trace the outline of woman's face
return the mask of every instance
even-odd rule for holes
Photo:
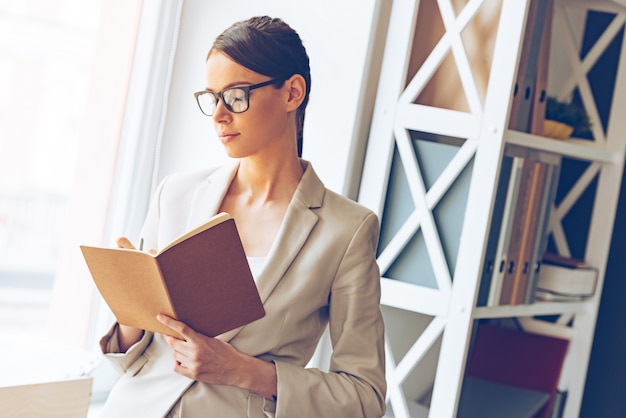
[[[293,113],[288,111],[287,104],[290,91],[284,86],[278,90],[274,85],[270,85],[249,91],[249,109],[242,113],[232,113],[224,105],[223,100],[219,100],[212,117],[215,128],[219,138],[229,156],[235,158],[241,158],[259,154],[278,152],[285,149],[285,141],[294,141],[295,133],[295,121]],[[230,87],[251,85],[261,83],[271,78],[252,71],[240,65],[221,52],[215,51],[209,55],[206,64],[206,89],[216,93]]]

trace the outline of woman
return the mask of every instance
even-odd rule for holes
[[[325,188],[308,162],[300,159],[304,116],[310,89],[309,60],[298,34],[280,19],[257,17],[232,25],[217,38],[206,59],[206,90],[195,94],[202,113],[211,117],[219,137],[233,163],[196,172],[167,176],[158,189],[142,232],[146,248],[159,248],[221,210],[234,217],[266,311],[266,317],[212,339],[196,332],[185,324],[160,314],[159,320],[184,337],[179,339],[115,324],[101,342],[103,352],[123,374],[106,402],[102,417],[132,416],[205,417],[381,417],[385,412],[385,394],[383,323],[379,309],[380,283],[375,254],[378,236],[378,219],[372,212]],[[329,373],[306,368],[327,323],[333,348]],[[131,246],[127,239],[120,239],[119,246]]]

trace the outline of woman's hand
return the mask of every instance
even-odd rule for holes
[[[217,339],[211,338],[196,332],[184,323],[162,314],[156,317],[159,321],[173,330],[185,339],[180,339],[164,335],[165,339],[172,349],[175,361],[174,370],[187,377],[208,383],[231,385],[236,383],[234,377],[237,373],[239,365],[244,355],[229,344]]]
[[[174,371],[191,379],[207,383],[235,386],[252,391],[272,400],[276,394],[277,380],[275,365],[239,352],[231,345],[218,339],[209,337],[196,332],[184,323],[163,314],[159,314],[156,319],[183,337],[182,339],[164,335],[166,341],[173,351],[174,363]]]

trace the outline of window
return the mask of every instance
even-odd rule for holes
[[[45,332],[56,266],[69,195],[73,180],[82,119],[86,106],[101,0],[24,0],[20,1],[0,1],[0,331],[4,334],[24,333],[41,334]]]
[[[0,369],[4,383],[48,381],[70,376],[88,363],[92,357],[85,350],[95,350],[95,335],[110,318],[98,301],[94,287],[78,248],[80,244],[107,244],[111,235],[136,224],[132,219],[119,222],[120,212],[127,213],[128,200],[136,207],[149,197],[128,193],[129,177],[150,185],[150,161],[154,159],[154,144],[145,145],[132,123],[124,124],[126,112],[132,113],[131,121],[144,120],[137,111],[142,91],[129,92],[129,79],[139,66],[135,57],[137,36],[144,8],[152,19],[159,14],[160,8],[122,0],[31,0],[12,2],[0,1],[0,63],[0,344],[14,354],[12,363],[20,364],[19,373],[9,367]],[[114,377],[108,369],[98,366],[93,374],[92,400],[99,401],[106,395]],[[147,168],[142,169],[130,155],[145,156]],[[30,359],[19,359],[23,352]],[[139,142],[146,147],[137,151]],[[37,361],[31,361],[35,350]]]

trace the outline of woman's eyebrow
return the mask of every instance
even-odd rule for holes
[[[249,85],[255,84],[253,82],[247,81],[237,81],[229,83],[220,90],[216,90],[212,89],[209,87],[205,87],[205,90],[213,92],[223,91],[224,90],[233,87]]]

